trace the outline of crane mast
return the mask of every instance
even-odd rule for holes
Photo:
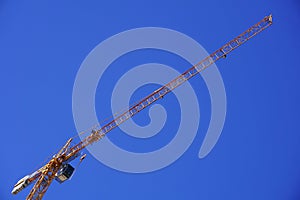
[[[165,85],[161,87],[132,106],[124,112],[115,116],[113,120],[100,128],[92,131],[92,133],[77,144],[71,147],[72,138],[68,140],[61,150],[44,166],[35,172],[30,178],[25,187],[29,184],[35,181],[36,182],[26,199],[27,200],[40,200],[43,196],[61,168],[80,155],[81,150],[103,138],[106,134],[126,121],[167,94],[193,77],[220,59],[225,57],[232,51],[268,27],[272,24],[272,15],[270,15],[265,17],[260,21],[232,40],[227,43],[217,50],[205,58]],[[15,186],[18,185],[19,181]]]

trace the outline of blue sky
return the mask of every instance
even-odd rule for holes
[[[201,77],[197,76],[190,81],[201,101],[201,122],[195,141],[183,156],[169,167],[152,173],[142,174],[128,174],[111,169],[102,164],[89,154],[76,173],[72,180],[60,185],[54,181],[44,199],[162,199],[249,199],[295,200],[300,198],[300,136],[298,127],[300,118],[299,67],[300,3],[295,0],[281,1],[277,0],[264,2],[258,0],[248,1],[153,1],[149,2],[133,1],[111,1],[107,4],[100,1],[13,1],[1,0],[0,5],[0,86],[2,95],[0,101],[1,112],[0,116],[2,133],[0,176],[0,199],[25,199],[30,189],[25,190],[16,196],[10,194],[12,187],[18,179],[32,172],[39,167],[62,146],[67,139],[76,134],[72,113],[72,91],[76,74],[83,60],[96,45],[111,36],[128,29],[151,26],[170,28],[181,32],[191,37],[203,45],[208,52],[212,52],[270,13],[274,15],[274,25],[236,50],[224,60],[217,63],[225,85],[227,97],[227,115],[225,125],[219,141],[211,153],[203,160],[198,159],[198,152],[208,126],[210,114],[210,104],[208,92]],[[174,136],[180,112],[174,95],[170,95],[160,102],[173,114],[161,133],[161,140],[148,141],[146,147],[132,138],[124,138],[119,130],[114,130],[112,138],[125,148],[137,152],[155,149],[166,143]],[[153,62],[165,63],[182,72],[189,67],[186,62],[162,52],[150,52],[144,51],[118,61],[125,71],[131,69],[132,65]],[[117,78],[113,77],[105,83],[99,85],[95,100],[103,98],[104,103],[96,102],[97,113],[105,117],[111,114],[107,109],[109,95],[103,97],[103,93],[110,93]],[[157,88],[152,85],[141,88],[136,94],[136,98]],[[140,113],[142,117],[135,119],[139,125],[147,124],[149,120],[146,113]],[[122,75],[120,71],[109,72],[117,77]],[[118,135],[125,140],[118,140]]]

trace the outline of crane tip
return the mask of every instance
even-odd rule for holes
[[[269,16],[267,16],[268,21],[272,23],[273,22],[273,18],[271,13]]]

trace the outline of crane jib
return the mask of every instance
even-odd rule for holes
[[[155,102],[194,76],[207,68],[218,60],[226,57],[226,55],[268,27],[272,24],[272,15],[269,15],[259,22],[251,27],[247,30],[235,38],[224,45],[219,49],[214,52],[198,63],[168,83],[152,93],[131,107],[126,111],[115,117],[116,118],[98,130],[94,131],[91,135],[84,139],[82,142],[72,148],[71,155],[72,157],[72,151],[77,152],[89,145],[97,141],[103,137],[109,132],[113,129],[117,127],[142,110]]]
[[[43,167],[32,176],[36,180],[36,182],[26,199],[31,200],[42,199],[45,193],[63,164],[68,161],[77,156],[79,152],[87,146],[97,141],[105,136],[108,132],[117,127],[133,116],[169,93],[176,88],[220,59],[225,57],[232,51],[259,33],[268,27],[272,24],[272,15],[270,15],[263,18],[263,19],[235,38],[227,43],[204,59],[187,70],[179,76],[141,100],[126,111],[118,115],[110,122],[97,130],[93,130],[92,133],[76,145],[70,148],[70,144],[71,140],[69,140],[61,150]],[[27,176],[26,176],[17,183],[13,191],[17,192],[28,185]]]

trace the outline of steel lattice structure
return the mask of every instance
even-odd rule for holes
[[[79,156],[81,151],[86,147],[96,142],[105,136],[109,132],[158,100],[199,73],[204,70],[217,61],[222,58],[224,58],[232,51],[268,27],[272,24],[272,15],[270,15],[265,17],[260,21],[238,36],[224,45],[201,61],[187,70],[183,73],[165,85],[161,87],[134,105],[124,112],[115,116],[113,120],[100,128],[92,131],[90,135],[74,146],[71,146],[71,142],[73,138],[69,139],[62,149],[44,166],[32,174],[25,177],[16,184],[12,193],[16,194],[31,183],[36,182],[26,199],[27,200],[40,200],[42,198],[52,182],[57,176],[58,172],[71,161]]]

